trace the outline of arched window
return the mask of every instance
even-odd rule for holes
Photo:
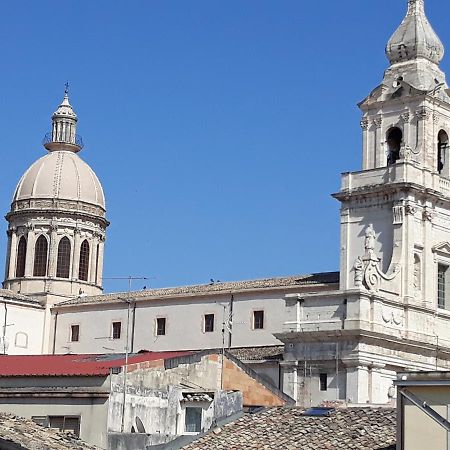
[[[79,268],[79,279],[84,281],[88,281],[89,263],[89,254],[90,250],[89,248],[89,244],[87,240],[84,240],[81,245],[80,251]]]
[[[437,161],[437,170],[440,175],[443,171],[448,172],[447,170],[443,170],[448,166],[448,143],[449,141],[447,133],[442,129],[438,134],[438,138]],[[450,174],[446,173],[447,177]]]
[[[71,249],[71,245],[69,240],[67,237],[63,237],[60,241],[58,247],[57,262],[57,266],[56,277],[63,278],[69,278],[70,263]]]
[[[36,242],[35,246],[34,267],[33,276],[46,276],[47,272],[47,264],[48,242],[44,235],[40,235]]]
[[[401,129],[397,127],[393,127],[388,131],[386,140],[388,147],[388,151],[387,164],[390,165],[395,164],[398,159],[400,159],[400,151],[403,135]]]
[[[15,277],[24,277],[25,273],[26,254],[27,250],[27,242],[24,236],[22,236],[19,241],[18,247],[17,250],[16,273]]]

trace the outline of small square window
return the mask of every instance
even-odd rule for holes
[[[263,329],[264,327],[264,311],[254,311],[253,314],[253,328],[256,329]]]
[[[198,433],[201,431],[202,419],[202,408],[198,407],[186,407],[185,412],[185,432],[192,433]]]
[[[120,339],[121,337],[121,322],[113,322],[112,325],[112,339]]]
[[[213,332],[214,330],[214,314],[205,314],[204,319],[204,331],[207,332]]]
[[[166,334],[166,318],[157,318],[156,321],[156,335],[158,336],[162,336]]]
[[[320,391],[327,391],[328,389],[328,380],[327,373],[321,373],[320,376]]]
[[[79,340],[79,325],[71,325],[70,341],[73,342],[78,342]]]

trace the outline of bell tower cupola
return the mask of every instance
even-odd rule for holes
[[[387,43],[386,53],[389,63],[381,83],[358,105],[362,112],[362,171],[343,174],[341,191],[334,196],[341,202],[341,289],[364,289],[374,295],[382,295],[407,304],[419,304],[434,311],[444,307],[450,309],[450,97],[445,75],[439,66],[444,56],[444,46],[425,15],[425,0],[407,0],[406,15]]]

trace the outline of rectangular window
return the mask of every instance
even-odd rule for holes
[[[166,318],[157,318],[156,321],[156,335],[158,336],[162,336],[166,334]]]
[[[328,378],[326,373],[321,373],[320,376],[320,391],[327,391],[328,389]]]
[[[192,433],[198,433],[201,431],[202,413],[202,408],[196,407],[186,407],[185,412],[185,432]]]
[[[214,314],[205,314],[204,319],[204,331],[207,332],[213,332],[214,330]]]
[[[438,269],[437,288],[438,304],[438,308],[445,308],[446,306],[446,284],[448,280],[447,279],[447,271],[448,267],[442,264],[438,264]]]
[[[112,339],[120,339],[121,337],[121,322],[113,322],[112,325]]]
[[[256,329],[263,329],[264,327],[264,311],[254,311],[253,314],[253,328]]]
[[[79,438],[80,432],[80,416],[33,416],[32,419],[34,422],[42,426],[54,429],[61,431],[68,431],[74,434]]]
[[[79,340],[79,325],[71,325],[71,329],[70,340],[72,342],[78,342]]]

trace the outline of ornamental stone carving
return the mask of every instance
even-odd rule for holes
[[[374,119],[373,120],[373,124],[374,124],[376,128],[381,128],[383,120],[382,117],[378,117]]]
[[[375,247],[375,237],[376,237],[374,229],[372,224],[369,224],[365,231],[365,246],[366,254],[369,255],[373,254],[374,249]]]
[[[430,109],[425,107],[422,107],[417,110],[416,111],[416,117],[420,120],[426,120],[430,118],[432,113]]]
[[[385,323],[391,325],[397,326],[401,326],[403,325],[404,317],[401,311],[397,311],[393,309],[389,308],[383,308],[382,313],[382,318]]]
[[[404,223],[403,222],[403,210],[404,210],[403,206],[399,205],[393,207],[393,224],[395,225]]]
[[[364,265],[363,261],[361,257],[357,257],[357,258],[354,264],[354,281],[355,287],[361,287],[363,282],[363,275]]]
[[[411,119],[411,116],[409,112],[404,112],[406,113],[401,114],[401,118],[404,123],[409,123]]]
[[[426,221],[432,222],[435,216],[435,212],[427,207],[423,210],[422,214],[423,220]]]
[[[408,215],[415,215],[417,211],[417,207],[414,204],[410,203],[406,203],[405,208],[405,214]]]
[[[360,121],[360,125],[363,130],[367,130],[369,126],[369,122],[368,118],[364,118]]]

